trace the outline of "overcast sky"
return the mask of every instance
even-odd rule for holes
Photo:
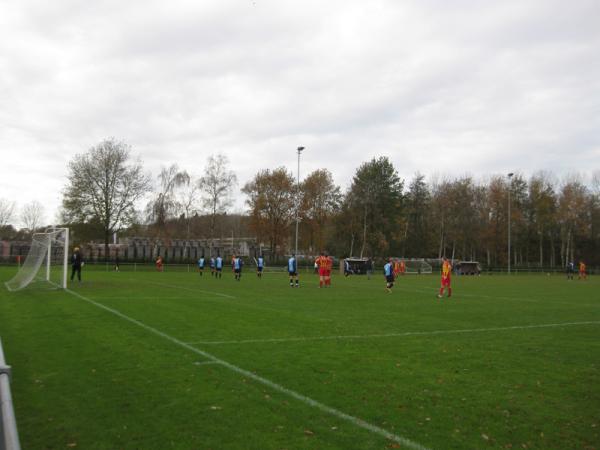
[[[296,147],[305,145],[300,176],[321,167],[329,169],[344,190],[360,163],[383,154],[391,159],[402,178],[410,180],[417,171],[429,176],[470,174],[478,178],[515,171],[528,176],[538,170],[551,170],[560,177],[576,172],[588,177],[600,167],[600,4],[599,0],[415,1],[274,1],[163,1],[2,0],[0,6],[0,198],[16,200],[20,207],[36,198],[46,206],[47,222],[53,221],[66,180],[68,161],[109,136],[128,142],[154,177],[162,167],[173,163],[200,176],[208,156],[219,152],[227,155],[242,187],[259,169],[285,166],[296,175]],[[243,208],[243,197],[238,193],[237,209]]]

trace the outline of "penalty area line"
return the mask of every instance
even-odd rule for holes
[[[584,325],[600,325],[600,321],[587,321],[583,322],[573,322],[561,323],[541,324],[514,326],[468,329],[441,330],[425,331],[416,331],[397,333],[374,334],[364,335],[348,335],[326,336],[285,338],[249,339],[243,340],[213,341],[197,341],[187,343],[190,345],[215,345],[238,344],[267,343],[302,342],[307,341],[330,340],[352,340],[395,337],[420,336],[450,334],[502,331],[562,327]]]
[[[65,291],[78,298],[88,303],[106,311],[120,318],[138,326],[179,346],[185,349],[202,356],[213,363],[221,365],[236,373],[262,384],[272,389],[295,399],[305,404],[343,420],[351,423],[358,427],[415,450],[429,450],[428,448],[407,438],[392,433],[382,428],[367,422],[357,417],[350,415],[297,392],[235,365],[197,348],[144,323],[114,309],[90,299],[76,292],[66,288]]]
[[[146,283],[159,286],[190,291],[196,293],[202,293],[209,294],[226,298],[236,299],[236,297],[229,295],[216,292],[210,291],[194,288],[190,288],[183,286],[172,285],[163,283],[154,282],[150,281]]]

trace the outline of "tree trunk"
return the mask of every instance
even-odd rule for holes
[[[442,254],[444,246],[444,220],[442,215],[442,217],[440,229],[440,239],[438,255],[438,259],[442,258]]]
[[[106,262],[108,260],[109,252],[109,251],[110,231],[107,229],[105,229],[104,250],[104,258]]]
[[[539,249],[540,267],[543,267],[543,233],[541,232],[538,234],[540,235],[539,242]]]
[[[364,251],[366,244],[367,224],[367,207],[365,206],[364,214],[363,229],[363,240],[360,255],[361,259],[363,257]]]

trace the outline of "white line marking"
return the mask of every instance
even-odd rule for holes
[[[137,300],[160,300],[158,301],[167,300],[195,300],[194,298],[189,296],[183,297],[180,296],[176,297],[163,297],[158,295],[156,296],[135,296],[134,299]],[[97,297],[96,300],[100,301],[109,300],[107,301],[114,300],[131,300],[131,297],[117,296],[119,297]]]
[[[461,292],[457,293],[455,289],[454,297],[470,297],[478,299],[504,300],[521,302],[542,303],[550,305],[586,306],[589,307],[600,307],[600,304],[593,304],[573,302],[554,301],[550,299],[537,299],[517,297],[493,296],[482,294],[469,294]],[[431,289],[412,289],[397,285],[393,288],[406,292],[425,293],[433,295],[432,297],[436,295],[440,287],[431,287]]]
[[[203,290],[202,289],[183,287],[185,286],[179,286],[162,283],[147,281],[146,283],[155,285],[160,286],[172,288],[185,290],[197,293],[204,293],[222,297],[226,298],[235,299],[236,297],[229,295],[216,292]]]
[[[198,362],[194,362],[193,364],[198,366],[207,365],[211,365],[220,364],[220,362],[216,361],[196,361]]]
[[[514,330],[570,326],[585,325],[600,325],[600,321],[587,321],[585,322],[576,322],[515,326],[471,329],[440,330],[428,331],[417,331],[398,333],[375,334],[367,335],[349,335],[327,336],[287,338],[256,339],[221,341],[199,341],[187,343],[190,345],[196,345],[200,344],[211,345],[238,344],[257,343],[301,342],[305,341],[326,340],[363,339],[396,337],[433,335],[469,333]]]
[[[76,292],[66,288],[65,291],[95,306],[113,314],[148,331],[192,352],[200,355],[213,362],[220,364],[234,372],[267,386],[274,390],[289,396],[306,404],[338,418],[349,422],[359,427],[415,450],[428,450],[428,448],[407,438],[392,433],[384,429],[319,402],[258,375],[234,365],[211,354],[196,348],[151,326],[147,325],[116,310],[94,301]]]

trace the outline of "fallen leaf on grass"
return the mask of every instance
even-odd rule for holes
[[[314,434],[315,433],[310,430],[306,429],[305,431],[304,429],[304,434],[311,436],[314,435]]]

